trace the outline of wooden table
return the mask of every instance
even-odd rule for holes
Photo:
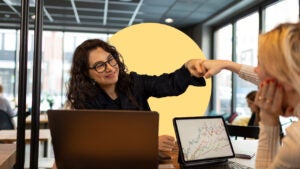
[[[9,169],[13,168],[14,164],[15,166],[16,158],[16,144],[0,144],[0,169]]]
[[[44,157],[49,157],[50,147],[51,137],[50,130],[48,129],[40,129],[39,136],[39,141],[43,142],[44,144]],[[0,142],[5,143],[12,143],[16,142],[17,138],[17,130],[0,130]],[[31,134],[31,130],[26,130],[25,133],[25,139],[26,143],[30,143]]]
[[[48,117],[46,113],[42,113],[44,114],[40,114],[40,121],[39,119],[40,123],[40,128],[45,129],[49,128],[48,127]],[[26,117],[26,128],[29,129],[30,129],[31,123],[32,115],[30,115]]]
[[[234,151],[237,151],[237,149],[242,149],[246,151],[256,151],[258,144],[258,140],[232,140],[233,148],[234,146]],[[169,169],[171,168],[176,169],[180,169],[180,166],[178,162],[178,151],[174,151],[170,152],[165,152],[171,156],[171,160],[165,162],[159,165],[159,169]],[[250,159],[233,158],[229,159],[229,161],[233,161],[246,166],[253,168],[255,168],[255,162],[256,156],[255,156]]]

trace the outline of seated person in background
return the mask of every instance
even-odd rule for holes
[[[80,109],[113,109],[136,110],[150,110],[148,102],[148,97],[156,97],[177,96],[185,92],[189,85],[200,86],[205,86],[205,81],[197,71],[201,70],[200,63],[201,59],[195,59],[187,61],[183,66],[172,73],[167,74],[167,73],[157,76],[141,75],[134,72],[127,73],[127,69],[119,52],[111,45],[99,39],[91,39],[85,41],[77,47],[74,53],[71,69],[71,76],[68,86],[67,97],[71,108]],[[159,150],[166,151],[170,151],[175,145],[175,139],[171,136],[159,136]]]
[[[258,106],[254,103],[257,91],[251,91],[251,92],[247,94],[246,98],[248,106],[251,110],[252,114],[251,113],[251,117],[248,123],[248,126],[258,126],[259,120],[259,112],[260,110]]]
[[[16,114],[11,107],[9,101],[5,98],[4,98],[2,94],[3,92],[3,87],[0,83],[0,110],[2,110],[8,114],[10,118],[11,116],[11,118],[15,116],[16,116]]]
[[[300,121],[292,123],[286,130],[286,134],[282,141],[282,146],[280,146],[280,134],[279,115],[288,117],[293,116],[300,118],[300,31],[300,23],[286,23],[278,26],[274,29],[264,34],[260,35],[259,39],[258,54],[258,66],[254,69],[249,67],[248,71],[243,70],[243,65],[237,64],[230,61],[202,61],[202,73],[204,73],[205,77],[209,77],[219,72],[223,69],[227,69],[239,74],[240,76],[257,84],[260,83],[255,102],[260,108],[260,127],[259,142],[255,168],[260,169],[277,169],[300,168],[300,146],[299,142],[300,138]]]

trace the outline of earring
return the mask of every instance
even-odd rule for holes
[[[93,79],[91,79],[92,86],[93,84],[95,86],[96,85],[96,81]]]

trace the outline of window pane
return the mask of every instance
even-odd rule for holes
[[[2,84],[3,88],[3,93],[4,97],[8,99],[9,101],[13,101],[15,99],[14,96],[15,76],[15,63],[16,43],[16,30],[0,29],[0,84]]]
[[[26,106],[29,108],[33,107],[32,106],[32,94],[33,76],[33,64],[34,46],[34,31],[32,30],[31,29],[28,33],[28,54],[27,71],[27,80],[26,97]],[[24,57],[20,55],[19,57]],[[19,35],[20,37],[20,34]],[[19,52],[19,49],[18,50]]]
[[[62,73],[63,61],[62,63],[63,57],[63,48],[62,43],[63,33],[54,31],[43,31],[42,63],[41,70],[41,79],[42,83],[41,88],[41,110],[47,110],[51,107],[56,108],[61,108],[62,99],[61,95],[62,91]]]
[[[278,24],[286,22],[298,22],[299,18],[299,0],[282,0],[284,1],[280,1],[277,3],[273,4],[266,8],[265,15],[265,30],[266,32],[272,29],[278,25]]]
[[[237,21],[236,26],[236,62],[238,63],[255,66],[257,65],[257,49],[259,29],[259,17],[257,12],[255,13],[242,19]],[[249,82],[246,81],[238,77],[236,77],[236,86],[235,84],[236,91],[236,95],[234,96],[236,100],[236,103],[234,108],[236,113],[237,112],[241,115],[251,116],[251,112],[248,106],[247,107],[247,102],[245,98],[246,95],[253,90],[257,90],[257,87]]]
[[[215,113],[220,114],[225,114],[223,113],[229,114],[231,113],[231,109],[232,87],[232,73],[228,71],[222,71],[222,72],[215,76],[214,79],[215,92],[214,94],[215,98],[214,103],[214,107]],[[214,47],[215,59],[230,60],[232,59],[232,25],[228,25],[218,30],[214,33]]]

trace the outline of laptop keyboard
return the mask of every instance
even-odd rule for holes
[[[181,169],[253,169],[253,168],[237,163],[232,161],[228,161],[228,163],[224,164],[213,165],[207,166],[201,166],[185,167]]]

